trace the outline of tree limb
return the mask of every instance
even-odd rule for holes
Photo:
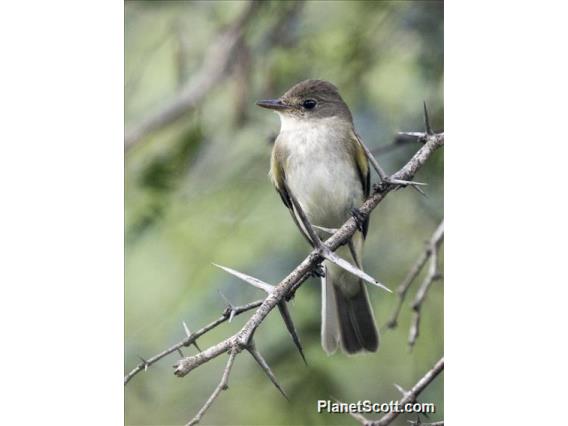
[[[176,120],[199,103],[211,89],[228,76],[231,64],[243,38],[244,30],[258,10],[261,4],[260,0],[250,0],[244,11],[228,29],[220,34],[211,47],[203,61],[203,65],[193,78],[186,82],[178,93],[159,108],[151,112],[138,123],[125,131],[125,150],[129,149],[139,142],[144,136],[169,124]]]
[[[443,240],[444,232],[444,224],[442,220],[426,245],[426,249],[421,254],[404,279],[399,286],[396,291],[398,295],[398,302],[386,327],[393,329],[398,325],[398,318],[407,293],[410,287],[422,270],[428,260],[432,258],[429,272],[422,284],[414,302],[413,307],[415,314],[411,330],[409,342],[412,346],[414,344],[418,335],[418,329],[419,313],[420,307],[431,284],[434,280],[441,277],[437,270],[437,254]]]
[[[403,407],[408,403],[412,403],[416,401],[418,396],[444,369],[444,358],[442,357],[412,388],[410,391],[403,392],[403,396],[399,401],[399,406]],[[378,420],[369,420],[361,415],[358,415],[357,419],[363,426],[386,426],[393,422],[402,412],[397,410],[391,410]]]
[[[219,395],[223,390],[228,390],[228,382],[229,376],[235,360],[237,353],[237,349],[230,350],[231,351],[220,382],[206,402],[191,421],[187,423],[187,426],[192,426],[198,424],[204,414],[208,408],[212,405],[214,401]]]
[[[192,370],[226,352],[235,346],[246,348],[254,332],[273,308],[277,306],[280,301],[284,299],[289,290],[307,274],[312,270],[314,266],[324,260],[318,249],[314,249],[292,272],[277,285],[239,332],[234,335],[196,355],[182,359],[174,365],[176,376],[181,377],[186,375]],[[398,180],[410,181],[433,153],[443,145],[443,139],[443,135],[427,135],[427,141],[409,161],[391,177]],[[357,229],[355,218],[349,218],[337,232],[323,243],[329,250],[333,251],[347,243]],[[385,197],[390,192],[398,186],[384,183],[375,186],[372,194],[359,209],[364,214],[370,214]]]
[[[409,344],[411,348],[414,345],[419,334],[419,329],[421,314],[421,308],[427,293],[434,281],[440,279],[441,275],[438,270],[438,251],[443,239],[443,220],[432,237],[433,242],[428,250],[430,253],[430,265],[427,274],[417,292],[412,307],[414,313],[409,335]]]
[[[229,352],[230,357],[219,385],[190,424],[196,423],[226,386],[235,357],[241,350],[246,349],[255,359],[259,365],[282,393],[286,395],[266,362],[254,347],[253,338],[254,333],[267,316],[276,306],[280,306],[287,301],[305,280],[316,271],[319,264],[339,247],[348,243],[358,228],[355,218],[351,217],[324,242],[316,238],[316,246],[304,260],[277,285],[271,286],[253,277],[222,267],[225,270],[268,293],[265,299],[239,308],[227,307],[222,317],[163,352],[140,364],[125,377],[125,384],[137,373],[167,355],[193,343],[198,337],[237,314],[258,307],[255,312],[237,333],[193,356],[185,357],[174,364],[174,374],[179,377],[183,377],[196,368],[224,353]],[[444,144],[444,134],[431,133],[426,115],[426,133],[415,134],[425,143],[404,166],[391,176],[384,176],[380,183],[373,186],[372,194],[358,210],[363,215],[369,215],[391,191],[409,185],[416,174],[434,152]],[[411,400],[442,370],[430,372],[432,377],[425,376],[404,398]],[[363,272],[352,266],[344,267],[356,275]],[[376,425],[390,424],[389,417],[385,416]],[[366,151],[371,159],[372,155],[366,148]],[[311,223],[305,224],[311,229]]]
[[[261,305],[262,300],[259,300],[242,306],[234,307],[230,305],[226,308],[221,317],[194,333],[190,333],[186,338],[147,360],[141,358],[141,362],[124,377],[124,385],[126,385],[135,375],[144,370],[145,371],[150,366],[171,353],[178,351],[183,347],[187,347],[195,343],[198,338],[228,320],[230,321],[233,317],[242,313],[256,308]]]

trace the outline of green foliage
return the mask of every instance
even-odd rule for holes
[[[254,107],[257,99],[276,97],[294,83],[310,77],[334,81],[352,110],[358,131],[371,148],[392,143],[397,130],[422,130],[422,100],[427,100],[435,129],[443,129],[443,3],[435,2],[310,1],[299,7],[293,2],[265,2],[246,30],[245,41],[250,57],[243,80],[232,75],[208,93],[199,106],[174,123],[151,134],[126,154],[125,168],[126,253],[125,266],[125,371],[139,362],[137,356],[149,357],[183,338],[182,320],[194,330],[218,317],[224,306],[216,290],[221,290],[236,305],[259,299],[262,295],[211,266],[212,262],[224,264],[273,283],[283,278],[309,250],[267,179],[271,142],[280,127],[276,116]],[[301,424],[353,424],[349,416],[316,414],[316,400],[334,397],[348,402],[366,398],[380,403],[400,397],[392,383],[410,387],[443,353],[443,287],[435,282],[423,308],[421,334],[413,351],[408,352],[407,339],[411,314],[410,303],[405,303],[397,330],[382,330],[382,347],[377,354],[348,358],[340,353],[328,358],[319,345],[319,283],[313,279],[303,285],[290,308],[306,350],[309,366],[305,368],[275,310],[257,332],[257,345],[292,398],[288,405],[247,355],[238,356],[228,392],[223,393],[201,424],[278,425]],[[216,36],[244,10],[244,2],[140,2],[125,3],[125,118],[127,128],[160,106],[179,90],[183,67],[191,80]],[[443,152],[436,153],[416,178],[427,183],[428,199],[409,189],[392,193],[373,213],[364,258],[365,270],[394,289],[403,278],[443,216]],[[218,382],[226,358],[222,357],[178,380],[172,373],[174,354],[130,381],[125,391],[126,424],[147,425],[184,424],[196,413]],[[387,172],[398,170],[419,147],[410,143],[378,157]],[[395,307],[396,296],[370,289],[378,324],[383,327]],[[246,319],[246,315],[217,329],[198,341],[202,349],[237,331]],[[431,420],[443,419],[443,381],[438,379],[420,400],[436,402],[439,411]],[[401,416],[395,424],[404,425],[409,417]],[[241,120],[236,119],[238,108],[245,108]]]

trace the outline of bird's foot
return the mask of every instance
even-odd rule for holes
[[[364,228],[366,219],[366,215],[361,212],[358,208],[352,208],[351,212],[353,217],[355,220],[357,227],[359,231],[364,232]]]
[[[325,277],[325,268],[321,263],[317,263],[319,264],[315,265],[311,272],[312,277],[317,278],[321,278]]]

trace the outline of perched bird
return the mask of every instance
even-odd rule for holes
[[[272,151],[270,174],[271,180],[304,236],[312,243],[293,204],[290,193],[295,197],[311,224],[327,228],[338,228],[353,214],[359,222],[360,230],[353,235],[351,246],[342,246],[335,253],[361,268],[363,243],[368,229],[368,220],[360,216],[357,209],[370,193],[370,171],[367,157],[354,128],[351,112],[332,83],[320,80],[306,80],[295,85],[278,99],[258,101],[257,105],[274,111],[280,116],[281,128]],[[322,347],[329,354],[335,352],[339,344],[346,353],[351,354],[366,351],[375,352],[379,345],[379,337],[366,288],[361,279],[325,260],[324,265],[325,275],[322,279]],[[321,239],[326,237],[325,233],[316,229]]]

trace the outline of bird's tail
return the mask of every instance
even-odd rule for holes
[[[322,280],[322,347],[329,354],[335,352],[339,343],[345,353],[352,354],[365,351],[372,352],[377,351],[379,344],[379,335],[375,323],[373,312],[370,305],[366,287],[360,279],[341,269],[335,265],[324,262],[326,269],[326,275]]]

